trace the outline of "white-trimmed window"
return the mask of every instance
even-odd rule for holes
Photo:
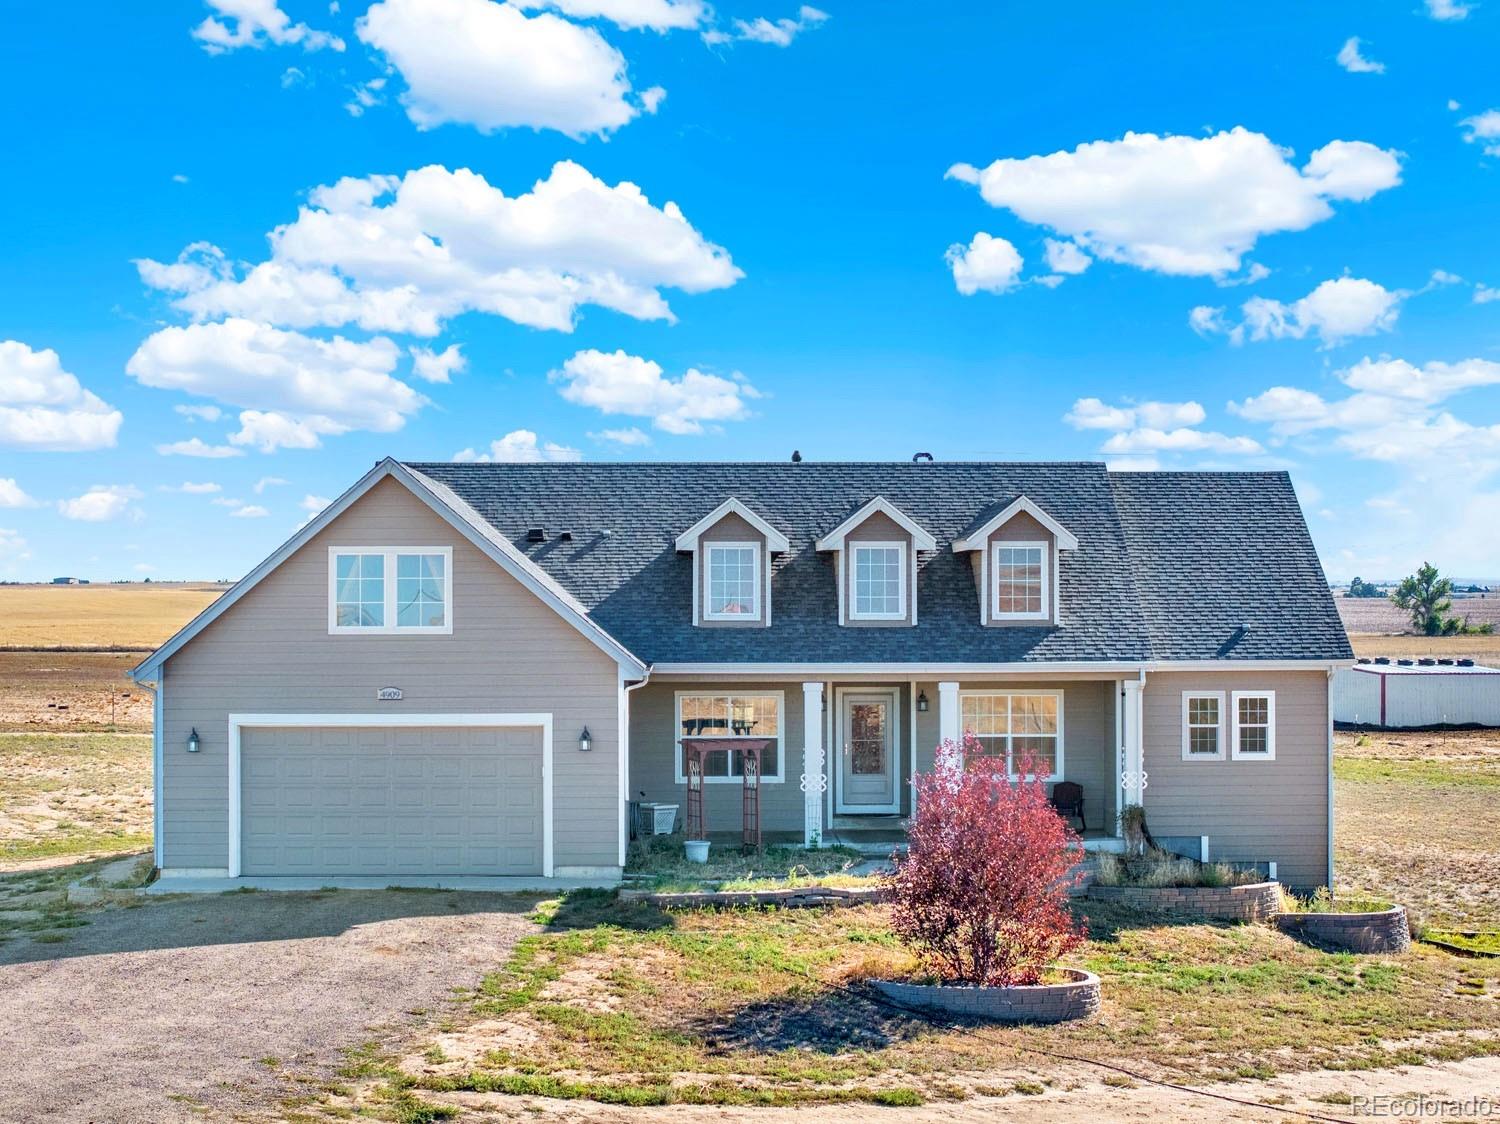
[[[774,739],[762,752],[762,781],[770,783],[782,782],[783,776],[781,730],[784,696],[783,692],[714,693],[682,691],[676,694],[675,766],[677,784],[686,783],[682,738],[697,737],[720,739],[761,738]],[[725,750],[711,752],[705,760],[705,782],[712,783],[742,783],[740,754]]]
[[[1270,691],[1234,691],[1231,698],[1232,736],[1231,741],[1231,756],[1233,760],[1275,760],[1275,694]]]
[[[1049,611],[1049,570],[1050,544],[1043,542],[1000,542],[993,545],[991,558],[992,618],[997,620],[1046,619]]]
[[[761,614],[761,548],[759,543],[737,542],[713,542],[705,546],[706,586],[706,600],[703,617],[711,621],[757,621]]]
[[[1010,776],[1017,777],[1017,764],[1029,754],[1040,767],[1049,771],[1048,779],[1055,781],[1064,779],[1062,692],[976,692],[960,692],[961,729],[974,735],[987,755],[1003,758]]]
[[[329,550],[329,633],[334,634],[450,634],[452,630],[452,552],[450,547],[413,548],[335,547]]]
[[[1182,695],[1182,760],[1223,760],[1225,756],[1225,694],[1221,691],[1184,691]]]
[[[853,570],[853,602],[850,615],[854,620],[903,620],[906,615],[906,549],[904,544],[895,542],[860,542],[851,545],[851,558]]]

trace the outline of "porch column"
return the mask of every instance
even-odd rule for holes
[[[1121,808],[1142,804],[1147,783],[1143,752],[1143,700],[1144,684],[1138,680],[1127,680],[1122,683],[1123,692],[1122,705],[1123,713],[1120,761]]]
[[[939,743],[952,743],[956,748],[953,752],[953,764],[962,764],[961,738],[962,737],[958,682],[938,682],[939,702]],[[945,764],[939,760],[938,765]]]
[[[804,771],[800,781],[804,796],[804,846],[820,848],[823,844],[823,805],[827,784],[824,742],[824,683],[820,682],[803,682],[804,746]]]

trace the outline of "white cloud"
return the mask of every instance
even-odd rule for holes
[[[14,478],[0,478],[0,508],[29,508],[38,506],[38,502],[25,493]]]
[[[185,404],[178,404],[173,407],[174,411],[192,421],[197,420],[212,422],[219,420],[223,413],[219,407],[211,405]]]
[[[1137,426],[1165,429],[1200,425],[1206,418],[1206,411],[1197,401],[1175,402],[1152,401],[1122,406],[1110,406],[1094,396],[1077,400],[1063,419],[1077,429],[1127,430]]]
[[[1425,0],[1427,11],[1432,19],[1444,21],[1463,20],[1470,14],[1471,6],[1456,0]]]
[[[591,432],[587,435],[593,440],[608,442],[624,446],[646,446],[652,444],[650,436],[636,426],[627,428],[607,429],[596,432]]]
[[[254,494],[260,495],[264,493],[267,488],[271,487],[288,485],[289,481],[282,478],[271,476],[267,476],[259,479],[253,487]]]
[[[185,482],[176,486],[162,486],[161,490],[196,495],[211,495],[221,492],[222,488],[219,484],[211,482]]]
[[[1368,73],[1381,74],[1385,72],[1385,64],[1363,57],[1360,50],[1361,42],[1360,37],[1350,37],[1343,45],[1337,55],[1337,63],[1350,73]]]
[[[316,515],[329,506],[332,500],[328,498],[307,493],[299,505],[303,511],[311,515]]]
[[[519,429],[491,442],[488,453],[478,453],[472,448],[466,448],[455,454],[453,460],[457,462],[493,463],[574,462],[582,459],[581,453],[577,449],[551,442],[539,443],[537,434],[531,430]]]
[[[1492,288],[1481,284],[1476,286],[1473,298],[1474,303],[1482,304],[1500,301],[1500,288]]]
[[[279,80],[280,86],[284,89],[290,89],[307,82],[307,75],[298,67],[288,67],[283,72]]]
[[[178,294],[173,306],[198,320],[236,315],[294,328],[356,324],[365,330],[437,335],[444,320],[469,311],[489,312],[528,326],[570,332],[580,308],[591,303],[641,320],[675,320],[661,289],[671,287],[691,294],[731,286],[742,276],[726,250],[704,239],[672,201],[655,208],[639,187],[627,181],[610,187],[573,162],[560,162],[525,194],[509,196],[472,171],[430,166],[406,174],[343,180],[314,190],[294,221],[271,232],[272,257],[238,278],[220,250],[204,243],[191,244],[173,264],[141,259],[136,264],[146,285]]]
[[[127,485],[95,485],[78,497],[59,501],[58,506],[60,512],[66,519],[89,522],[102,522],[112,520],[125,513],[130,507],[132,501],[140,498],[141,494],[135,487]]]
[[[1227,334],[1233,344],[1271,339],[1301,339],[1313,333],[1329,348],[1354,337],[1371,335],[1392,330],[1398,318],[1403,300],[1411,294],[1402,290],[1390,290],[1365,279],[1343,277],[1322,282],[1309,295],[1290,303],[1262,297],[1252,297],[1241,305],[1242,320],[1234,325],[1225,318],[1223,308],[1196,306],[1189,315],[1190,326],[1201,335],[1217,333]]]
[[[205,18],[191,33],[207,53],[217,54],[243,47],[261,48],[268,44],[301,46],[306,52],[328,48],[342,52],[346,44],[338,37],[326,32],[314,30],[301,23],[292,23],[290,17],[278,7],[276,0],[207,0],[208,6],[217,14]]]
[[[758,17],[752,20],[734,19],[730,30],[713,29],[704,33],[702,37],[705,43],[716,45],[736,41],[750,41],[782,47],[788,47],[799,34],[818,27],[830,18],[828,13],[804,4],[799,10],[796,18],[769,19],[765,17]]]
[[[1477,143],[1482,145],[1485,153],[1491,156],[1500,156],[1500,109],[1491,109],[1463,119],[1459,123],[1466,131],[1463,138],[1466,143]]]
[[[951,269],[957,290],[967,296],[982,291],[997,294],[1003,293],[1016,286],[1023,266],[1022,257],[1012,243],[1003,238],[996,238],[984,232],[977,232],[967,247],[960,243],[950,246],[944,256]]]
[[[631,121],[642,110],[632,99],[625,58],[593,28],[580,26],[546,11],[530,17],[512,5],[482,0],[380,0],[355,24],[358,37],[369,46],[382,52],[409,87],[401,99],[412,122],[424,131],[446,123],[469,124],[484,132],[515,127],[556,130],[574,138],[609,133]]]
[[[391,433],[428,400],[390,374],[400,358],[396,345],[382,337],[358,343],[339,336],[327,341],[238,318],[219,322],[161,329],[145,340],[126,364],[126,371],[146,386],[183,391],[245,408],[240,415],[241,430],[229,438],[233,445],[255,444],[266,451],[278,447],[314,448],[320,434],[338,434],[354,429]]]
[[[1303,230],[1332,216],[1331,200],[1361,201],[1400,182],[1400,155],[1364,142],[1335,140],[1314,152],[1299,171],[1289,160],[1289,154],[1263,135],[1239,127],[1204,138],[1128,132],[1122,140],[1089,142],[1073,150],[1019,159],[999,159],[983,169],[956,163],[947,173],[950,178],[977,185],[986,202],[1067,237],[1094,256],[1168,274],[1220,276],[1236,271],[1262,235]]]
[[[1049,269],[1058,274],[1074,275],[1083,273],[1092,263],[1092,258],[1073,242],[1055,240],[1050,238],[1044,240],[1046,261]]]
[[[344,107],[351,116],[360,117],[364,115],[365,111],[384,102],[384,90],[387,84],[387,78],[378,77],[350,88],[351,97]]]
[[[462,354],[458,344],[453,344],[440,353],[428,348],[412,347],[410,351],[414,374],[425,381],[435,383],[448,383],[452,374],[459,373],[467,368],[467,360]]]
[[[259,518],[268,516],[269,512],[267,508],[259,505],[251,505],[248,504],[240,506],[231,512],[231,516],[237,518]]]
[[[171,176],[172,182],[183,185],[190,183],[190,178],[186,175],[181,173],[176,173]]]
[[[1345,384],[1356,390],[1430,404],[1442,401],[1464,390],[1500,384],[1500,363],[1488,360],[1470,359],[1456,363],[1430,362],[1419,368],[1405,360],[1383,357],[1377,361],[1366,357],[1342,373],[1340,377]]]
[[[63,369],[58,353],[50,349],[35,350],[23,343],[13,340],[0,341],[0,446],[39,451],[79,451],[113,447],[124,416],[81,385],[74,375]]]
[[[699,26],[709,14],[708,5],[700,0],[511,0],[514,7],[530,10],[549,8],[574,19],[603,18],[626,30],[646,29],[663,33],[673,30],[690,30]]]
[[[604,413],[650,418],[654,427],[672,434],[700,434],[716,427],[716,423],[742,420],[750,415],[746,400],[759,397],[759,393],[740,376],[726,378],[690,368],[676,381],[664,377],[660,364],[619,350],[609,354],[592,349],[580,351],[549,375],[549,380],[559,385],[562,397],[569,402],[597,409]]]
[[[1225,455],[1257,455],[1264,452],[1263,446],[1251,438],[1183,427],[1169,430],[1147,427],[1113,434],[1102,446],[1102,451],[1108,454],[1151,454],[1164,452],[1179,453],[1207,453]]]
[[[176,455],[210,459],[218,459],[241,456],[242,450],[227,446],[219,446],[209,445],[196,436],[188,440],[156,445],[154,450],[161,455]]]

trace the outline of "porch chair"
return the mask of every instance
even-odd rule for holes
[[[1084,793],[1080,784],[1073,782],[1063,781],[1054,784],[1050,799],[1050,803],[1058,813],[1066,818],[1073,817],[1079,819],[1082,831],[1088,831],[1084,813]]]

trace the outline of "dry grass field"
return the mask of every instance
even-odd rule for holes
[[[68,652],[34,651],[0,651],[0,731],[94,731],[113,730],[149,732],[152,720],[152,695],[126,678],[126,672],[143,658],[144,652]]]
[[[1407,904],[1418,920],[1500,929],[1500,818],[1493,812],[1500,795],[1500,729],[1430,732],[1339,732],[1336,736],[1336,868],[1340,892],[1371,894]]]
[[[216,583],[132,583],[116,585],[65,586],[0,586],[0,648],[99,647],[155,648],[217,597],[227,587]]]

